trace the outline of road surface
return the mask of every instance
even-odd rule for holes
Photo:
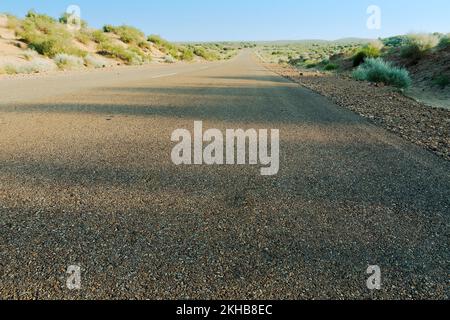
[[[114,69],[97,72],[58,74],[39,77],[0,80],[0,298],[35,299],[125,298],[146,299],[275,299],[346,298],[369,299],[449,298],[449,261],[450,165],[446,161],[371,124],[364,119],[265,69],[251,52],[245,51],[232,61]],[[175,166],[171,160],[171,133],[178,128],[193,129],[194,121],[203,121],[204,128],[231,129],[280,129],[280,172],[274,176],[262,177],[258,166]],[[370,291],[366,285],[368,265],[377,265],[381,268],[382,290]],[[81,266],[81,290],[69,290],[66,285],[68,266]]]

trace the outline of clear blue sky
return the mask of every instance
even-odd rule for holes
[[[22,16],[30,9],[57,17],[71,4],[78,5],[82,11],[82,16],[92,27],[100,27],[105,24],[128,24],[138,27],[149,34],[158,34],[172,41],[260,40],[333,39],[348,37],[374,38],[413,32],[450,32],[450,0],[169,0],[71,0],[0,0],[0,12],[6,12]],[[379,5],[382,11],[382,30],[369,30],[366,26],[368,5]]]

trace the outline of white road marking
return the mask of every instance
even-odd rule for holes
[[[177,73],[171,73],[169,74],[164,74],[158,75],[151,77],[153,79],[172,76],[179,74]]]

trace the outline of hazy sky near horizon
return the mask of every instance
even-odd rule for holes
[[[135,26],[150,34],[158,34],[172,41],[264,40],[335,39],[347,37],[375,38],[414,32],[450,32],[450,0],[314,0],[173,0],[169,1],[139,0],[93,0],[0,0],[0,11],[22,16],[30,9],[57,17],[70,5],[78,5],[81,9],[82,18],[94,27],[100,27],[106,24],[127,24]],[[366,11],[370,5],[378,5],[381,10],[381,30],[369,30],[366,25],[369,16]]]

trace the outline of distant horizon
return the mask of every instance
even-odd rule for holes
[[[323,0],[312,3],[305,0],[248,0],[244,2],[236,0],[229,0],[222,2],[206,3],[199,0],[173,0],[171,4],[139,0],[124,2],[117,1],[110,4],[107,0],[90,1],[84,0],[63,0],[59,1],[47,0],[31,0],[18,2],[11,0],[5,0],[0,3],[0,11],[22,17],[31,9],[58,18],[69,5],[78,5],[81,10],[81,16],[92,28],[100,28],[106,24],[120,25],[125,24],[139,28],[147,34],[157,34],[172,42],[281,42],[321,40],[319,41],[336,41],[349,38],[368,40],[403,35],[410,33],[450,33],[447,14],[450,10],[450,1],[440,0],[416,1],[412,3],[406,0],[389,1],[385,0],[349,0],[344,2],[339,0]],[[369,18],[368,8],[375,3],[381,10],[381,23],[379,29],[371,29],[366,26]]]

